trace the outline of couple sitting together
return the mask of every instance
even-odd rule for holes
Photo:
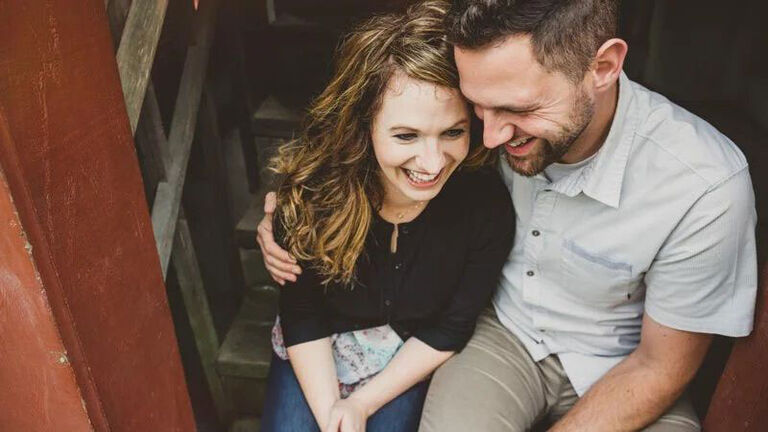
[[[621,72],[628,45],[616,36],[618,0],[427,0],[398,15],[380,15],[359,25],[342,42],[331,82],[312,104],[298,138],[282,147],[272,164],[280,180],[268,198],[258,237],[270,273],[281,286],[279,317],[273,331],[274,352],[262,422],[262,431],[382,432],[525,431],[537,425],[553,431],[695,431],[701,428],[685,390],[699,367],[714,335],[743,336],[751,332],[756,291],[755,206],[747,164],[738,148],[709,124],[629,79]]]

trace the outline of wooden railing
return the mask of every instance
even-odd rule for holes
[[[105,0],[114,39],[120,41],[116,56],[127,112],[136,143],[143,155],[144,172],[156,180],[157,186],[151,206],[151,217],[163,278],[167,276],[169,263],[173,265],[183,297],[186,311],[193,333],[205,376],[220,420],[226,424],[231,418],[231,404],[215,369],[215,360],[220,344],[214,325],[189,227],[184,215],[181,201],[191,149],[203,103],[211,103],[210,98],[204,98],[209,54],[215,30],[214,26],[218,5],[218,0],[203,0],[194,15],[194,31],[192,41],[187,50],[168,136],[164,132],[158,100],[150,76],[169,0]],[[210,106],[202,113],[214,111]]]

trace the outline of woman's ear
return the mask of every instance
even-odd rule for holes
[[[594,62],[592,71],[594,87],[598,92],[607,88],[619,79],[628,49],[627,43],[623,39],[614,38],[607,41],[599,48]]]

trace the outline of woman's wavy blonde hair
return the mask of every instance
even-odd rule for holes
[[[458,73],[454,64],[452,48],[446,41],[443,21],[450,3],[442,0],[428,0],[409,7],[405,13],[376,16],[360,24],[344,38],[337,52],[335,71],[331,82],[313,102],[304,119],[299,137],[281,147],[270,165],[281,179],[277,192],[277,213],[285,229],[284,244],[296,258],[310,263],[323,279],[323,283],[334,281],[348,284],[354,280],[356,263],[362,252],[374,214],[382,205],[383,191],[371,140],[371,126],[393,73],[401,72],[412,78],[448,88],[458,88]],[[480,166],[491,159],[489,152],[475,144],[463,166]]]

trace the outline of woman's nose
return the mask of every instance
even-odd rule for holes
[[[418,164],[419,168],[425,172],[432,174],[436,174],[444,167],[446,158],[441,145],[438,140],[428,140],[424,145],[420,154]]]

